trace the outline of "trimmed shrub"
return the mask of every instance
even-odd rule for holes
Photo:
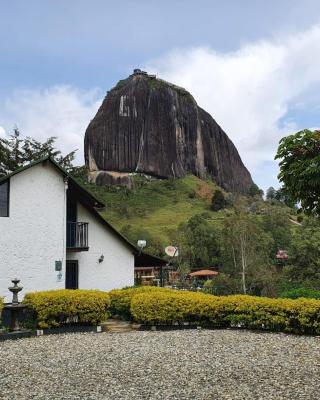
[[[269,330],[296,333],[303,333],[320,334],[320,301],[308,299],[293,300],[289,299],[274,299],[242,295],[224,296],[213,296],[208,294],[187,292],[157,292],[153,293],[141,293],[133,296],[131,303],[131,312],[136,321],[149,325],[165,325],[177,323],[192,322],[205,326],[222,328],[227,327],[234,327]]]
[[[130,308],[131,304],[131,300],[134,295],[142,293],[153,293],[161,291],[168,291],[168,289],[161,288],[153,286],[143,286],[139,287],[134,287],[121,289],[117,289],[113,290],[108,293],[111,299],[110,311],[111,315],[117,316],[126,319],[131,319],[131,313]]]
[[[4,301],[3,297],[0,297],[0,326],[1,324],[1,320],[2,312],[4,305]]]
[[[205,294],[185,291],[186,292],[174,291],[163,293],[143,293],[134,295],[131,302],[131,312],[134,319],[147,325],[160,324],[168,324],[188,322],[198,322],[203,319],[204,312],[207,308],[208,299],[210,301],[218,302],[220,297],[213,296]]]
[[[305,288],[300,288],[296,289],[292,289],[287,291],[282,292],[280,295],[281,298],[288,298],[292,299],[305,298],[320,299],[320,291],[318,290],[311,289]]]
[[[59,327],[62,324],[71,323],[95,325],[103,320],[107,317],[107,310],[111,303],[109,294],[96,290],[57,290],[27,293],[23,301],[34,315],[36,327],[43,328]]]

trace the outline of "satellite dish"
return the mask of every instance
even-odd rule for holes
[[[179,254],[178,248],[173,246],[168,246],[165,248],[165,252],[168,256],[173,257],[177,257]]]

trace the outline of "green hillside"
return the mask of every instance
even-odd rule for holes
[[[97,186],[82,179],[81,183],[98,198],[107,205],[101,215],[116,228],[134,244],[140,239],[148,240],[146,251],[156,255],[163,256],[165,247],[171,244],[177,244],[179,237],[177,233],[179,225],[190,220],[192,216],[204,214],[207,221],[212,225],[219,227],[223,224],[226,217],[234,213],[235,207],[247,210],[258,224],[263,220],[263,216],[271,213],[280,221],[278,213],[287,215],[285,219],[292,222],[296,219],[295,212],[282,204],[276,204],[262,200],[260,196],[241,196],[223,192],[228,201],[229,206],[223,210],[216,212],[211,210],[212,196],[216,189],[223,190],[210,180],[202,180],[192,175],[188,175],[184,178],[164,180],[151,180],[137,174],[134,178],[134,189],[130,190],[124,187],[108,186]],[[294,223],[290,223],[291,229],[295,227]]]
[[[106,204],[106,209],[101,215],[131,240],[136,241],[139,237],[151,240],[154,244],[158,243],[161,248],[171,243],[179,224],[188,221],[193,215],[210,212],[213,219],[218,221],[223,218],[223,212],[214,212],[210,211],[211,198],[215,189],[220,188],[210,180],[202,180],[192,175],[188,175],[184,178],[173,180],[149,180],[140,176],[135,176],[135,189],[131,190],[121,187],[100,187],[93,184],[81,182],[93,193]]]

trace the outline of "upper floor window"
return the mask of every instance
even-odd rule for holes
[[[4,181],[6,182],[0,183],[0,217],[8,217],[9,215],[9,181]]]

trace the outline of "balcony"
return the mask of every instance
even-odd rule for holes
[[[72,251],[88,251],[89,248],[88,243],[88,223],[84,222],[67,222],[67,250]]]

